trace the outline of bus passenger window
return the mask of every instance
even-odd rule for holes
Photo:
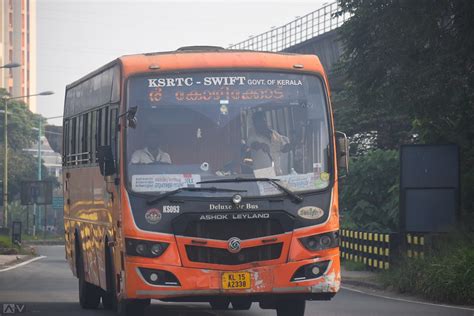
[[[90,150],[90,155],[91,163],[95,163],[96,161],[96,138],[97,120],[96,116],[98,112],[94,111],[90,113],[91,117],[90,118],[90,141],[91,145]]]

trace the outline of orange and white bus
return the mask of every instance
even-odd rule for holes
[[[177,51],[123,56],[67,86],[64,111],[63,173],[64,177],[66,257],[74,274],[79,280],[79,300],[83,308],[97,308],[116,309],[121,315],[140,315],[151,300],[209,302],[213,309],[247,310],[255,301],[264,309],[276,309],[278,315],[304,316],[306,300],[330,300],[340,288],[338,188],[338,167],[346,163],[347,139],[338,136],[334,130],[327,77],[318,58],[313,55],[305,55],[228,50],[215,47],[183,47]]]

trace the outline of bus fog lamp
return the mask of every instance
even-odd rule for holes
[[[320,273],[320,268],[317,266],[313,266],[311,270],[311,273],[314,275],[319,275]]]
[[[156,282],[158,279],[158,275],[155,273],[151,273],[150,275],[150,279],[152,282]]]

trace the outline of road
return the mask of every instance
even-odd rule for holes
[[[44,246],[38,248],[38,252],[47,257],[8,271],[0,272],[0,303],[14,303],[25,304],[26,311],[23,315],[47,316],[58,315],[114,315],[113,312],[102,310],[82,310],[78,304],[77,283],[65,261],[63,246]],[[307,302],[306,316],[321,315],[365,315],[465,315],[474,316],[474,311],[433,305],[422,304],[385,298],[357,292],[347,289],[342,289],[331,302]],[[261,310],[255,302],[250,311],[233,311],[217,312],[210,309],[208,304],[200,303],[165,303],[154,300],[152,304],[147,310],[146,315],[175,316],[275,316],[276,312],[272,310]]]

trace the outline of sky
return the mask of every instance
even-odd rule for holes
[[[332,0],[299,1],[295,0],[276,1],[262,0],[251,1],[217,0],[212,1],[112,0],[37,0],[37,91],[53,90],[56,94],[45,97],[39,97],[37,101],[39,113],[45,117],[62,116],[65,86],[121,55],[174,50],[182,46],[201,45],[212,45],[226,47],[267,31],[274,27],[278,27],[318,9]],[[48,120],[50,124],[61,125],[61,119]]]

